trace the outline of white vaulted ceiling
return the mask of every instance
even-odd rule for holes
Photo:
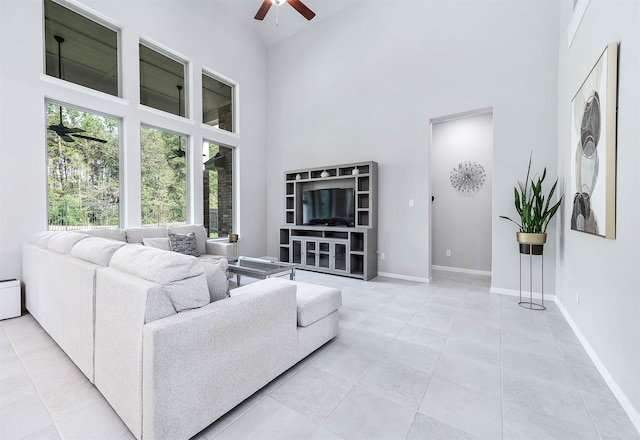
[[[361,3],[366,0],[303,0],[304,4],[317,14],[311,21],[307,20],[288,4],[277,6],[273,5],[262,22],[254,18],[263,0],[212,0],[217,4],[256,31],[267,47],[271,46],[302,31],[303,31],[328,18],[341,12],[345,9]],[[276,26],[276,17],[279,21]]]

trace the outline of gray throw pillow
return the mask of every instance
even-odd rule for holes
[[[197,245],[195,235],[195,233],[191,232],[186,234],[179,234],[175,233],[169,234],[170,249],[175,252],[196,257],[201,256],[197,249]]]

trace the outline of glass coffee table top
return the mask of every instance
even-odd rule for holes
[[[240,278],[242,274],[253,278],[264,279],[274,276],[280,276],[289,274],[290,280],[295,280],[295,270],[298,265],[296,264],[276,261],[264,258],[257,258],[242,256],[235,259],[228,260],[229,267],[229,271],[236,275],[237,286],[240,286]]]

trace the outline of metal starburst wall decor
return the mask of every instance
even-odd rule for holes
[[[450,179],[453,188],[465,195],[470,195],[480,190],[485,180],[486,176],[485,170],[481,165],[474,162],[467,161],[461,163],[451,172]]]

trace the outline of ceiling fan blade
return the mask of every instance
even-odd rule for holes
[[[61,137],[60,138],[67,142],[75,142],[75,139],[72,137],[68,135],[64,134],[59,134],[59,133],[57,134]]]
[[[295,9],[308,20],[310,20],[315,17],[316,14],[312,11],[305,5],[299,0],[288,0],[288,3]]]
[[[102,143],[106,143],[107,141],[105,140],[89,136],[77,134],[74,134],[75,137],[81,138],[85,139]]]
[[[264,0],[257,13],[254,18],[254,19],[259,20],[263,20],[272,5],[272,4],[271,0]]]
[[[60,135],[72,134],[85,132],[85,130],[78,128],[72,128],[59,124],[55,124],[57,125],[51,125],[47,128],[53,131]]]

